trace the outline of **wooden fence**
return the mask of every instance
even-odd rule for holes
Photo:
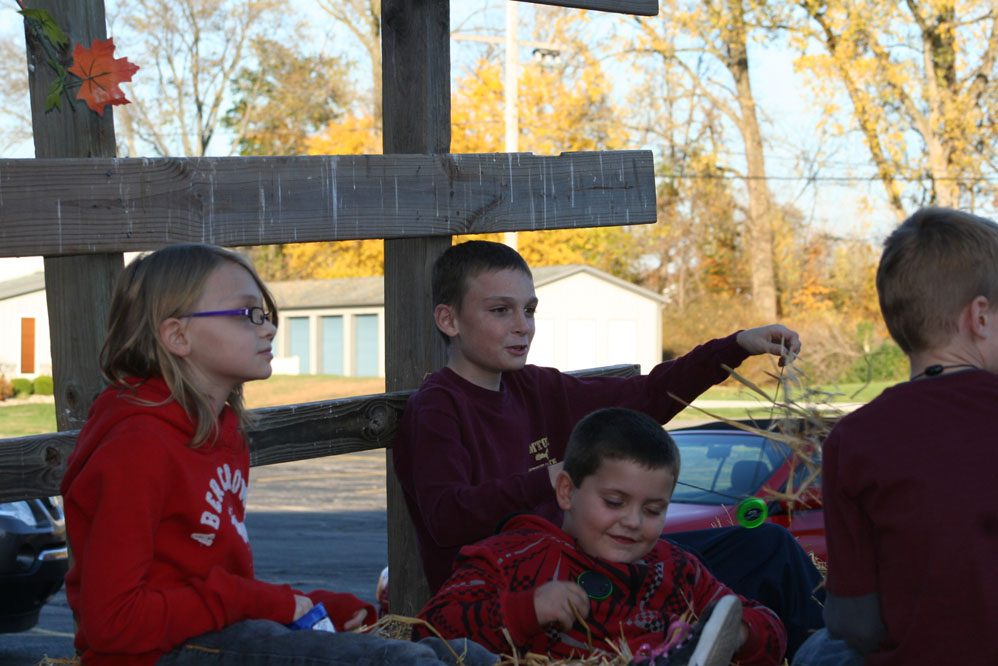
[[[82,105],[45,112],[45,97],[54,76],[40,42],[25,30],[36,160],[0,160],[0,256],[44,256],[59,434],[0,440],[0,500],[56,494],[65,459],[90,405],[102,387],[97,362],[113,284],[123,265],[122,251],[152,250],[174,242],[197,241],[233,246],[385,237],[386,358],[388,394],[258,410],[260,423],[250,434],[253,465],[388,447],[407,397],[425,375],[444,364],[444,346],[432,323],[429,278],[431,265],[456,234],[651,223],[656,220],[654,169],[650,151],[569,153],[554,158],[522,154],[450,155],[449,0],[382,0],[384,155],[239,158],[117,159],[111,106],[99,117]],[[411,525],[389,458],[386,466],[392,610],[413,615],[426,599],[426,588]],[[88,44],[106,36],[103,0],[25,0],[25,7],[48,10],[72,43]],[[543,4],[647,15],[657,13],[657,0],[534,0]],[[56,54],[64,66],[69,65],[71,47]],[[608,369],[608,373],[634,373],[634,367]]]
[[[256,409],[252,410],[257,422],[248,432],[252,467],[369,450],[390,448],[406,402],[413,390]],[[58,495],[67,457],[72,452],[79,430],[0,440],[0,503],[36,497]],[[580,376],[632,376],[638,373],[639,366],[624,364],[571,372]]]

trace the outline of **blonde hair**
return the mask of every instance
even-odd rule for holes
[[[957,330],[957,319],[962,309],[978,296],[985,296],[993,308],[998,306],[998,226],[993,221],[953,209],[930,207],[919,210],[902,223],[886,240],[877,273],[876,282],[882,315],[891,335],[905,353],[921,352],[944,345]]]
[[[127,380],[161,376],[170,390],[170,396],[164,403],[173,400],[180,404],[195,424],[195,433],[188,447],[198,448],[216,435],[217,416],[207,396],[192,383],[187,365],[167,350],[159,338],[159,327],[164,320],[189,313],[197,302],[210,275],[227,261],[246,269],[260,289],[266,310],[272,313],[272,322],[277,325],[277,308],[272,296],[248,260],[236,253],[216,246],[201,244],[177,244],[139,257],[127,266],[118,279],[112,299],[105,340],[100,353],[100,368],[105,379],[110,385],[132,391],[136,386]],[[253,421],[243,404],[242,385],[238,385],[228,396],[226,402],[233,410],[244,428]]]

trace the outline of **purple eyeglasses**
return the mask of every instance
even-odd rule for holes
[[[182,315],[182,317],[199,317],[222,316],[245,316],[255,325],[263,325],[265,321],[273,322],[273,313],[265,311],[262,307],[252,307],[240,309],[198,312]]]

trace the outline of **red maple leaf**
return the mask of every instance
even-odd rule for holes
[[[67,71],[83,79],[77,98],[85,101],[91,109],[101,115],[105,106],[129,103],[124,94],[119,87],[120,83],[131,81],[132,76],[139,68],[125,58],[117,59],[113,57],[115,46],[112,38],[102,41],[95,39],[90,49],[85,48],[77,42],[73,52],[73,64]]]

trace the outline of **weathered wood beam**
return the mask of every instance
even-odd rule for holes
[[[48,248],[40,247],[29,254],[45,255],[44,263],[47,305],[51,335],[50,348],[53,372],[57,427],[61,430],[78,429],[85,421],[90,405],[101,389],[102,381],[98,365],[98,353],[103,342],[113,286],[124,261],[119,250],[82,256],[65,256]],[[33,32],[26,27],[27,63],[35,156],[39,158],[113,158],[116,154],[112,107],[107,107],[103,115],[96,114],[73,94],[63,96],[60,109],[45,110],[49,87],[56,77],[54,69],[48,64],[49,55]],[[70,44],[79,43],[89,46],[93,40],[106,38],[104,3],[99,0],[84,2],[77,0],[35,0],[30,7],[47,11],[66,32]],[[71,46],[67,45],[52,53],[62,66],[70,67],[72,59]],[[26,196],[40,198],[46,197],[46,177],[40,177]],[[7,227],[12,221],[0,210],[0,226]],[[74,163],[68,159],[59,159],[64,163]]]
[[[659,8],[658,0],[519,0],[527,3],[584,9],[632,15],[657,16]]]
[[[451,132],[450,0],[382,0],[382,31],[383,153],[388,154],[432,155],[450,153]],[[390,391],[415,389],[426,374],[440,367],[447,361],[444,346],[433,321],[429,279],[434,260],[452,244],[451,230],[434,238],[422,233],[410,238],[385,239],[384,248],[386,322],[396,322],[385,329],[386,388]],[[388,538],[389,592],[396,613],[416,615],[429,596],[429,588],[424,575],[416,537],[390,452],[386,452],[386,489]],[[406,211],[407,224],[414,224],[421,217],[414,211]]]
[[[149,250],[176,242],[208,242],[225,246],[378,238],[391,238],[653,223],[656,217],[653,159],[650,151],[572,152],[555,157],[529,154],[473,154],[129,159],[0,159],[0,256],[27,256]]]
[[[249,431],[251,465],[257,466],[374,449],[390,448],[406,402],[413,390],[388,393],[252,410],[258,421]],[[79,430],[51,434],[5,439],[0,439],[0,502],[59,494],[59,485]],[[639,372],[639,366],[626,364],[572,372],[580,376],[633,376]]]

